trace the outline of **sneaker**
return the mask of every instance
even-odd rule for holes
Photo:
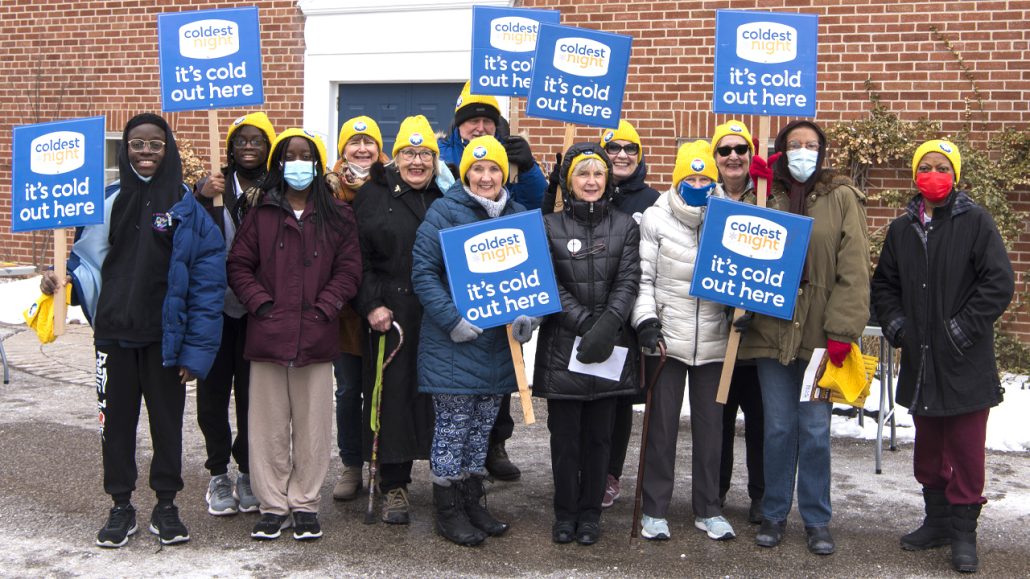
[[[151,533],[158,535],[160,542],[164,545],[169,545],[187,542],[190,539],[188,530],[179,517],[178,509],[174,504],[162,505],[158,504],[153,510],[149,529]]]
[[[653,517],[643,514],[641,521],[641,529],[640,533],[643,538],[650,540],[667,540],[671,538],[671,534],[669,530],[667,519]]]
[[[576,530],[576,541],[581,545],[587,546],[595,544],[599,539],[601,533],[599,523],[595,522],[578,522]]]
[[[293,538],[299,541],[314,540],[322,537],[322,531],[318,520],[317,513],[298,511],[293,512],[294,526]]]
[[[603,499],[601,504],[602,508],[608,508],[612,506],[615,500],[620,497],[620,484],[619,479],[609,474],[607,478],[607,483]]]
[[[706,531],[708,537],[714,540],[727,540],[735,538],[735,534],[733,529],[724,516],[717,516],[708,518],[695,517],[695,527],[700,530]]]
[[[555,521],[552,528],[552,540],[554,543],[563,544],[571,543],[575,538],[576,525],[575,521]]]
[[[351,500],[357,497],[358,493],[362,487],[363,466],[353,466],[343,465],[342,474],[340,480],[335,484],[332,495],[335,500]]]
[[[125,505],[117,505],[110,509],[108,520],[98,533],[95,542],[97,546],[108,548],[116,548],[124,546],[128,542],[128,537],[136,533],[138,529],[136,521],[136,511],[130,503]]]
[[[252,491],[249,474],[245,473],[241,473],[237,479],[233,493],[233,497],[238,501],[240,512],[247,513],[255,512],[259,510],[260,505],[259,501]]]
[[[409,505],[407,493],[405,487],[399,487],[387,491],[383,499],[382,510],[382,520],[389,524],[409,524],[410,520],[409,513]]]
[[[278,515],[271,513],[263,513],[260,519],[251,532],[251,538],[258,540],[270,540],[277,539],[281,534],[282,530],[291,527],[290,515]]]
[[[239,506],[237,500],[234,496],[233,487],[233,481],[229,478],[228,474],[222,474],[211,478],[206,495],[206,500],[208,504],[208,512],[213,515],[218,516],[224,516],[237,514]]]

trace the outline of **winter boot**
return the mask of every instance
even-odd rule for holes
[[[507,453],[504,442],[498,442],[489,447],[485,466],[492,477],[502,481],[515,481],[519,479],[521,475],[520,469],[511,462]]]
[[[951,505],[951,539],[952,561],[953,568],[958,572],[975,573],[978,569],[978,559],[976,551],[976,535],[977,521],[981,511],[981,504]]]
[[[473,546],[480,544],[487,537],[484,533],[473,526],[469,520],[462,503],[462,499],[459,487],[452,482],[448,487],[433,482],[433,496],[436,513],[436,528],[438,533],[449,540],[460,545]]]
[[[918,551],[943,546],[951,543],[951,518],[950,507],[943,489],[932,489],[924,487],[923,494],[926,515],[922,524],[918,529],[901,537],[900,542],[903,550]]]
[[[499,521],[491,515],[487,509],[484,485],[484,476],[474,474],[459,484],[461,491],[465,512],[473,526],[491,536],[499,536],[505,533],[509,528],[509,524]]]

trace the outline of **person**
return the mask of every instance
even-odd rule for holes
[[[363,331],[361,319],[349,302],[341,310],[339,323],[340,355],[333,363],[335,379],[337,442],[342,465],[341,477],[333,488],[333,497],[337,500],[353,500],[362,487],[363,462],[361,448],[362,368],[361,346]],[[353,203],[359,188],[368,181],[370,168],[376,162],[387,163],[389,159],[382,150],[382,136],[378,125],[371,117],[359,116],[347,120],[341,125],[337,151],[339,157],[327,179],[335,197],[349,204]]]
[[[775,138],[775,150],[781,154],[774,163],[769,207],[813,218],[806,259],[792,319],[786,320],[756,314],[742,336],[738,358],[755,359],[761,386],[764,417],[764,459],[765,489],[762,505],[763,520],[755,541],[761,547],[774,547],[781,542],[797,481],[798,508],[805,526],[808,551],[822,556],[834,553],[836,547],[829,529],[832,514],[830,496],[830,403],[799,401],[804,372],[815,348],[825,348],[830,362],[840,367],[850,350],[851,343],[859,341],[869,316],[869,252],[864,197],[848,178],[823,165],[827,154],[825,133],[813,122],[801,119],[787,124]]]
[[[676,448],[685,383],[689,375],[689,398],[691,421],[691,488],[694,525],[716,541],[735,538],[734,530],[723,515],[718,491],[721,445],[710,443],[721,436],[723,409],[715,400],[725,355],[728,327],[724,305],[689,296],[690,288],[708,198],[724,196],[716,181],[718,174],[708,141],[698,141],[682,145],[678,150],[673,175],[673,187],[645,212],[641,225],[640,257],[642,271],[640,287],[632,318],[642,348],[653,353],[661,342],[667,344],[667,361],[653,388],[642,485],[643,509],[641,537],[662,541],[671,537],[666,517],[675,483]],[[652,374],[658,369],[657,358],[649,354],[644,362]]]
[[[402,327],[405,344],[382,373],[378,457],[379,490],[383,494],[382,520],[389,524],[408,524],[410,520],[407,486],[411,481],[412,461],[428,459],[433,435],[434,413],[431,395],[418,393],[417,352],[423,307],[411,286],[412,254],[417,230],[430,206],[443,195],[435,178],[439,148],[428,120],[422,115],[406,117],[401,124],[393,149],[393,162],[373,164],[369,181],[359,189],[354,205],[358,224],[364,275],[357,299],[357,310],[372,332],[387,333],[386,352],[395,351],[400,338],[391,328],[395,322]],[[366,361],[363,384],[363,451],[365,460],[371,460],[372,439],[371,422],[375,368],[368,366],[377,358],[369,340],[363,340],[363,357]]]
[[[613,184],[611,160],[596,142],[572,145],[566,153],[561,170],[563,211],[545,216],[544,220],[562,304],[562,312],[546,317],[540,329],[536,352],[533,395],[547,399],[551,457],[554,485],[552,541],[560,543],[594,544],[600,537],[601,504],[605,490],[617,397],[635,393],[638,385],[638,366],[636,338],[628,321],[640,285],[639,228],[630,215],[612,209]],[[586,364],[600,363],[611,357],[616,346],[629,349],[618,380],[569,370],[570,360]]]
[[[248,434],[249,363],[243,356],[247,322],[246,309],[227,287],[223,307],[221,344],[208,378],[198,380],[196,395],[198,424],[204,437],[207,456],[205,465],[211,476],[205,497],[210,515],[221,516],[258,511],[259,503],[252,490],[249,465]],[[267,158],[276,133],[265,112],[255,112],[238,118],[230,124],[225,140],[227,164],[222,170],[198,181],[193,191],[222,233],[227,253],[233,242],[249,198],[253,198],[266,172]],[[236,405],[236,434],[234,440],[229,418],[230,396],[234,397]],[[236,461],[240,475],[234,481],[228,473],[230,457]],[[212,200],[222,196],[225,205],[216,207]],[[231,187],[229,196],[225,194],[227,182]]]
[[[734,366],[728,397],[723,409],[722,449],[719,483],[720,504],[725,505],[732,478],[736,427],[738,411],[742,411],[744,416],[744,431],[747,474],[747,491],[750,501],[747,520],[755,525],[761,523],[761,505],[764,492],[763,451],[763,410],[757,368],[753,360],[738,360]],[[755,181],[751,174],[764,161],[756,154],[754,142],[748,127],[738,120],[730,120],[716,127],[711,143],[714,159],[719,172],[719,185],[726,198],[754,205],[757,201]]]
[[[872,302],[885,338],[902,352],[896,401],[910,410],[915,427],[914,474],[922,489],[926,517],[918,529],[901,537],[901,547],[907,550],[922,550],[950,544],[953,568],[961,572],[977,572],[976,527],[985,500],[985,438],[989,409],[1001,403],[1003,395],[995,359],[993,324],[1007,309],[1014,292],[1014,271],[994,220],[959,187],[962,168],[960,150],[953,142],[932,139],[917,147],[911,165],[918,192],[909,203],[906,211],[890,224],[872,282]]]
[[[424,221],[418,228],[413,253],[412,286],[424,308],[418,355],[419,392],[432,395],[435,412],[435,425],[430,463],[432,472],[437,531],[451,542],[469,546],[479,544],[488,536],[501,536],[510,526],[494,518],[486,508],[484,486],[489,437],[503,397],[517,389],[514,366],[504,325],[483,330],[461,316],[451,297],[439,234],[441,230],[524,211],[522,206],[514,202],[506,188],[509,166],[503,145],[491,135],[472,138],[465,150],[460,165],[460,180],[429,208]],[[521,344],[532,336],[533,320],[524,315],[513,322],[513,334]]]
[[[634,126],[623,118],[616,130],[606,129],[600,134],[600,144],[605,150],[612,162],[614,191],[612,201],[615,208],[631,215],[639,225],[644,211],[655,203],[659,197],[658,191],[646,184],[647,171],[641,139]],[[603,508],[611,507],[621,494],[620,483],[632,429],[633,413],[633,403],[643,403],[642,396],[638,393],[632,396],[619,397],[616,404],[615,417],[605,494],[601,504]],[[545,212],[552,212],[554,200]]]
[[[81,305],[94,330],[104,490],[115,503],[95,542],[99,547],[120,548],[137,531],[136,512],[130,500],[137,480],[136,441],[141,399],[146,404],[154,453],[150,465],[150,486],[158,497],[148,527],[165,546],[185,542],[191,538],[173,501],[182,487],[182,430],[187,381],[207,377],[219,347],[225,286],[224,243],[217,228],[183,182],[181,158],[171,129],[163,117],[146,112],[132,117],[124,128],[118,151],[119,180],[105,188],[105,223],[79,229],[68,263],[69,280],[59,280],[51,270],[44,275],[40,290],[49,295],[64,281],[73,281],[74,302]]]
[[[229,282],[250,316],[244,354],[251,363],[249,417],[252,482],[262,515],[250,534],[256,540],[276,540],[291,523],[295,540],[319,539],[323,535],[318,517],[321,487],[328,472],[332,423],[332,362],[339,354],[337,317],[344,304],[356,294],[361,278],[361,263],[357,245],[357,230],[350,207],[333,197],[325,180],[326,153],[321,138],[308,131],[294,127],[281,132],[272,144],[259,201],[250,209],[239,231],[228,260]]]

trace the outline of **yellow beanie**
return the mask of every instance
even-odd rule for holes
[[[274,152],[278,145],[285,142],[292,137],[300,137],[308,140],[314,143],[317,150],[323,173],[329,170],[326,168],[327,158],[326,149],[324,143],[320,137],[314,133],[306,129],[296,128],[289,128],[282,132],[278,136],[272,144],[271,151]],[[273,156],[270,152],[266,167],[270,170],[273,162]]]
[[[729,135],[737,135],[745,139],[751,153],[754,154],[754,148],[752,136],[747,127],[741,122],[737,120],[731,120],[716,127],[715,132],[712,138],[710,150],[714,151],[719,145],[721,139]]]
[[[603,148],[612,141],[619,140],[624,140],[638,145],[637,161],[641,162],[643,153],[640,137],[633,125],[624,119],[620,119],[618,128],[615,130],[607,129],[602,132],[600,144]]]
[[[494,96],[484,95],[472,95],[469,81],[467,81],[464,86],[456,102],[455,108],[454,123],[457,126],[470,119],[478,117],[486,117],[491,119],[495,124],[499,122],[500,114],[500,107],[497,100]]]
[[[677,187],[684,178],[697,174],[710,178],[713,182],[717,181],[718,173],[709,143],[703,140],[698,140],[691,143],[685,143],[679,148],[676,157],[673,175],[673,187]]]
[[[228,150],[232,137],[237,130],[243,126],[247,125],[255,127],[262,131],[270,145],[276,140],[276,134],[272,124],[267,116],[264,112],[254,112],[238,118],[232,122],[228,130],[225,143],[226,150]]]
[[[509,170],[509,163],[506,151],[497,139],[487,134],[473,139],[467,144],[462,155],[459,168],[460,177],[464,182],[467,171],[475,162],[484,160],[496,163],[501,169],[503,176],[503,183],[507,182]]]
[[[396,157],[399,151],[405,147],[414,146],[422,146],[432,150],[439,156],[439,148],[435,134],[428,120],[422,115],[416,115],[405,118],[401,124],[392,151],[392,156]]]
[[[367,116],[359,116],[346,120],[341,127],[338,143],[338,155],[342,157],[344,148],[347,142],[356,135],[367,135],[377,143],[379,151],[382,152],[383,142],[381,132],[377,123],[371,118]]]
[[[925,142],[917,148],[912,160],[912,178],[915,180],[919,163],[926,154],[933,152],[939,153],[945,156],[951,163],[955,176],[954,182],[957,184],[960,180],[961,168],[961,156],[958,147],[952,142],[945,140],[931,140]]]
[[[566,182],[571,182],[571,177],[577,165],[582,162],[588,159],[597,159],[608,172],[608,165],[602,157],[593,151],[587,151],[580,154],[573,158],[569,165],[568,171],[566,175]]]

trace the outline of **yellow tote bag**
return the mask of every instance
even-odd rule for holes
[[[818,382],[818,386],[831,392],[831,401],[839,401],[852,405],[861,405],[868,394],[878,359],[874,356],[866,356],[862,354],[858,345],[852,342],[851,350],[840,368],[831,363],[827,363],[823,374]]]
[[[42,294],[23,314],[26,324],[36,332],[39,339],[42,344],[53,342],[56,338],[54,331],[54,299],[52,295]],[[66,303],[70,305],[72,290],[72,284],[68,283],[65,288]]]

